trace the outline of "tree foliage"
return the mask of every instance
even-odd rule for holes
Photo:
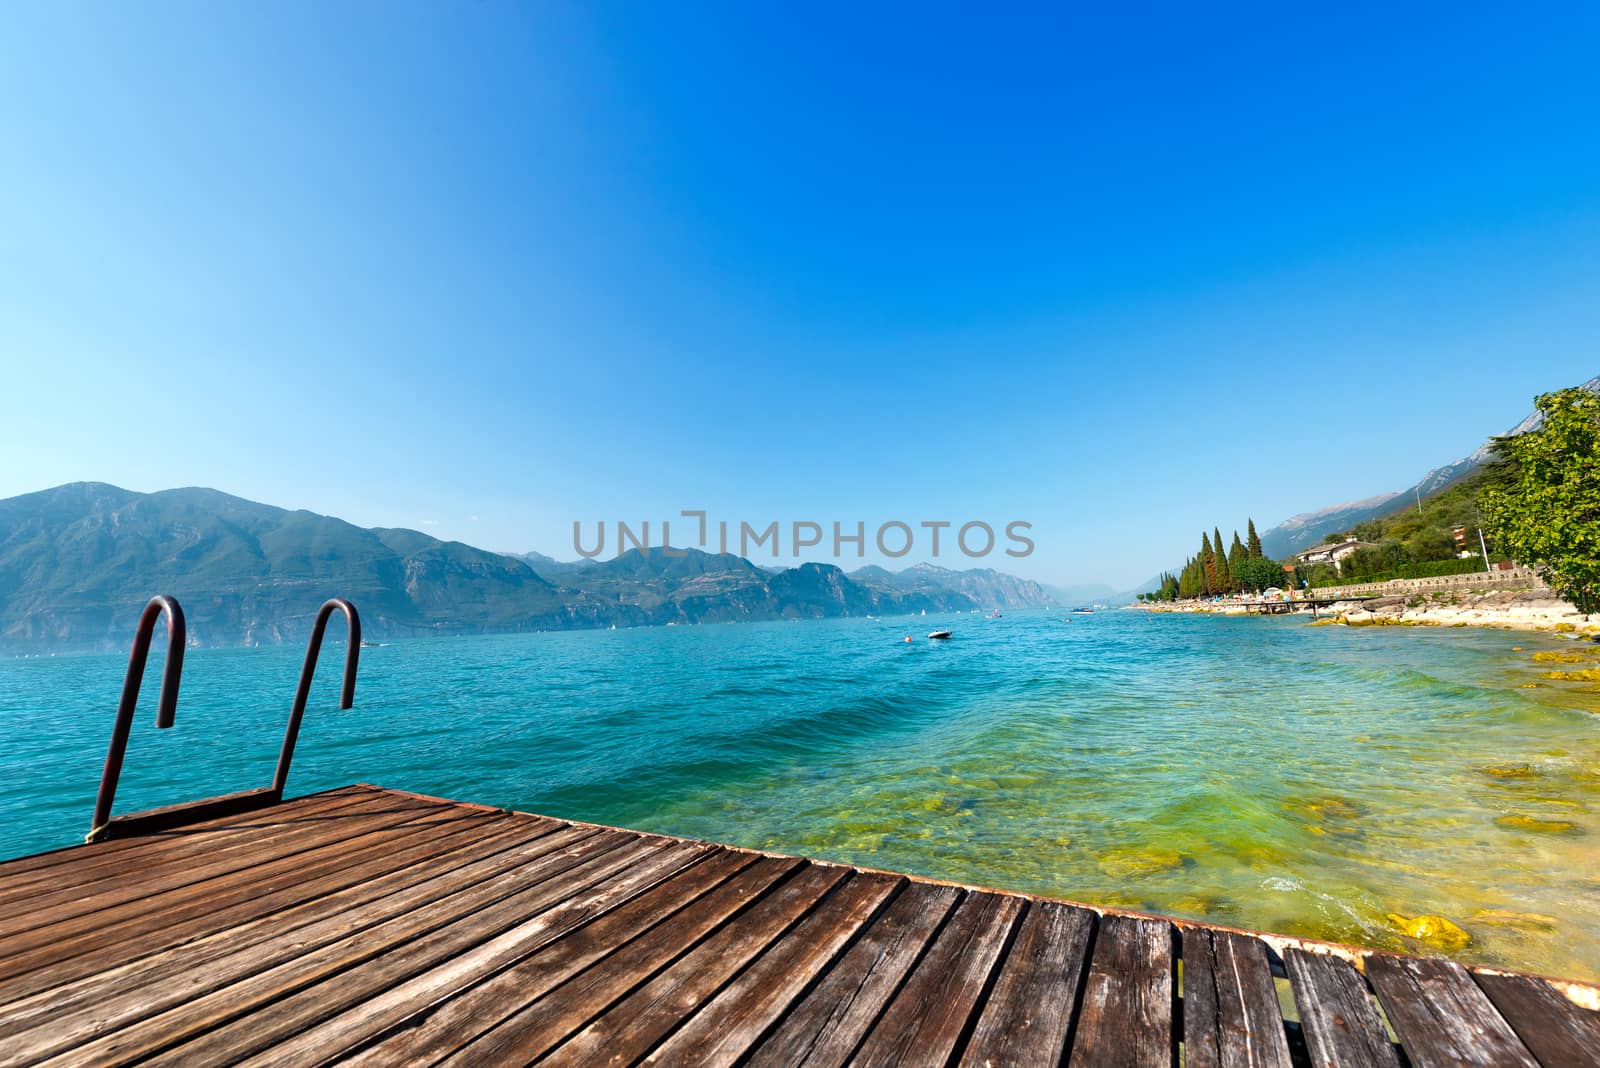
[[[1563,597],[1587,615],[1600,611],[1600,397],[1575,388],[1542,395],[1535,404],[1544,417],[1541,426],[1518,436],[1495,438],[1492,444],[1498,461],[1478,501],[1498,545],[1512,556],[1540,567],[1545,580]]]
[[[1215,559],[1216,588],[1217,592],[1227,592],[1233,590],[1233,585],[1228,564],[1228,560],[1223,545],[1222,537],[1219,529],[1214,529],[1212,542]]]
[[[1238,590],[1258,592],[1274,586],[1282,586],[1289,580],[1281,565],[1263,557],[1246,558],[1232,574]]]

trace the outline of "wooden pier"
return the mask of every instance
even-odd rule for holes
[[[1600,1013],[1577,1005],[1600,991],[1445,962],[1313,944],[464,804],[360,785],[230,815],[0,863],[0,1064],[386,1064],[1113,1065],[1427,1065],[1600,1065]]]
[[[1334,604],[1358,602],[1374,599],[1368,596],[1331,597],[1298,596],[1291,600],[1264,600],[1235,602],[1236,605],[1245,609],[1247,614],[1283,614],[1292,613],[1309,607],[1316,618],[1320,609]]]

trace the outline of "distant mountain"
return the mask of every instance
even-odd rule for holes
[[[1490,441],[1486,441],[1470,455],[1431,470],[1417,483],[1398,492],[1381,494],[1360,500],[1325,507],[1315,511],[1296,515],[1260,535],[1267,556],[1280,559],[1321,542],[1327,534],[1342,532],[1360,523],[1387,515],[1407,501],[1427,497],[1444,489],[1482,467],[1491,458]],[[1535,410],[1503,435],[1514,436],[1536,428],[1542,423],[1543,414]],[[1581,388],[1600,395],[1600,375],[1582,384]]]
[[[0,501],[0,647],[30,649],[126,648],[141,604],[154,592],[173,592],[184,605],[194,640],[210,646],[303,639],[322,600],[337,594],[356,601],[369,631],[380,636],[569,626],[575,616],[554,587],[525,564],[459,543],[441,541],[412,530],[364,529],[331,517],[263,505],[207,489],[180,489],[142,495],[99,483],[79,483]]]
[[[539,552],[504,554],[526,563],[542,576],[553,581],[572,575],[578,574],[588,568],[595,566],[595,561],[588,559],[582,559],[575,561],[561,561]]]
[[[1104,584],[1078,584],[1066,586],[1046,586],[1045,588],[1060,605],[1072,607],[1086,606],[1098,603],[1122,603],[1133,600],[1134,594],[1120,594],[1114,587]],[[1159,584],[1159,580],[1154,580],[1149,584],[1152,588]]]
[[[360,607],[365,633],[377,637],[837,616],[916,611],[959,611],[1050,603],[1037,584],[986,569],[959,572],[928,567],[858,582],[833,565],[811,564],[774,572],[733,555],[684,550],[682,556],[635,550],[615,559],[562,563],[536,553],[510,557],[405,529],[361,528],[335,518],[260,504],[208,489],[179,489],[142,494],[99,483],[79,483],[0,501],[0,652],[126,649],[141,605],[154,592],[172,593],[184,605],[192,644],[218,646],[305,640],[317,608],[328,596],[347,596]]]
[[[849,577],[858,583],[883,592],[920,597],[933,601],[952,595],[967,598],[971,606],[982,610],[1051,607],[1057,601],[1042,584],[986,568],[977,568],[958,571],[920,562],[898,573],[875,565],[864,566],[850,573]]]

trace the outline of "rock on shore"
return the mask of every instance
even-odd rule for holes
[[[1329,621],[1353,626],[1374,625],[1491,626],[1515,629],[1556,631],[1600,635],[1600,620],[1588,620],[1572,606],[1545,590],[1525,591],[1456,591],[1384,597],[1364,601],[1337,604],[1328,609]]]

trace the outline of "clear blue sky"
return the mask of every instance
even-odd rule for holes
[[[1038,551],[1010,569],[1041,579],[1130,585],[1181,559],[1211,526],[1271,525],[1292,513],[1404,486],[1523,417],[1535,393],[1600,375],[1600,21],[1596,7],[1239,8],[1230,18],[1016,7],[984,17],[941,6],[631,4],[61,4],[7,7],[0,61],[0,497],[91,478],[145,491],[189,484],[487,546],[570,556],[572,520],[658,519],[697,506],[728,520],[1030,520]]]

